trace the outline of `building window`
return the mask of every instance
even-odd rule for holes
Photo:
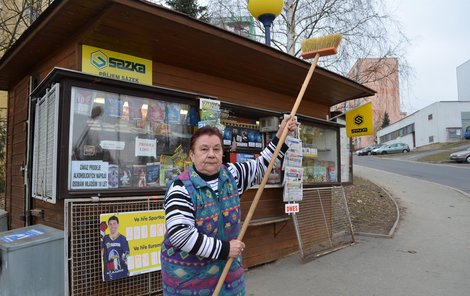
[[[433,114],[429,114],[428,116],[428,120],[432,120],[433,118]]]
[[[462,137],[462,129],[459,127],[455,128],[447,128],[447,140],[449,141],[456,140],[460,140]]]
[[[433,136],[430,136],[429,139],[429,143],[433,143],[434,141],[434,140]]]

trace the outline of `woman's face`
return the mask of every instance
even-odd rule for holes
[[[223,148],[219,137],[215,135],[202,135],[194,142],[193,148],[190,152],[190,157],[196,168],[199,172],[208,175],[213,175],[219,172],[222,161],[223,153]]]

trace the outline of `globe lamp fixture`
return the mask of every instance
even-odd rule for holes
[[[248,0],[248,9],[253,16],[261,22],[262,22],[265,28],[265,41],[266,45],[270,46],[270,30],[272,23],[277,16],[281,13],[283,6],[283,0]]]

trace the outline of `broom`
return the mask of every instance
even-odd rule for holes
[[[326,36],[304,40],[301,45],[302,52],[301,54],[304,59],[314,58],[290,114],[290,119],[294,117],[300,104],[304,94],[318,62],[319,57],[329,55],[336,54],[336,49],[340,42],[342,37],[342,34],[334,34]],[[253,215],[273,167],[281,148],[288,134],[288,129],[286,125],[279,140],[279,142],[273,154],[265,174],[254,198],[237,239],[241,241],[243,238]],[[226,277],[233,262],[234,258],[229,258],[220,277],[214,292],[213,296],[218,296]]]

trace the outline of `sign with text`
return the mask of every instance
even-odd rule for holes
[[[119,150],[121,151],[125,149],[125,142],[123,141],[118,141],[102,140],[104,141],[100,141],[100,146],[102,149],[109,150]]]
[[[155,139],[144,139],[137,137],[135,139],[135,156],[144,156],[155,157],[156,159],[157,153],[157,140]]]
[[[347,137],[355,137],[369,135],[373,135],[374,133],[372,103],[370,102],[346,113],[346,123]]]
[[[36,229],[32,229],[30,230],[18,231],[12,234],[5,234],[4,236],[0,236],[0,241],[7,242],[5,243],[10,243],[14,242],[18,240],[29,238],[42,235],[45,233],[41,231]]]
[[[104,189],[108,188],[108,169],[109,165],[108,162],[98,161],[72,161],[71,172],[70,185],[70,189]]]
[[[150,272],[152,271],[161,270],[160,254],[165,232],[165,214],[164,210],[147,211],[116,213],[108,213],[100,215],[101,250],[102,260],[101,264],[103,273],[103,280],[107,281]]]
[[[82,45],[82,72],[93,74],[103,77],[121,80],[135,83],[152,85],[152,60],[145,59],[113,51],[86,45]]]
[[[295,213],[299,212],[299,204],[297,203],[288,203],[286,204],[285,205],[285,213],[289,214],[291,213]]]

